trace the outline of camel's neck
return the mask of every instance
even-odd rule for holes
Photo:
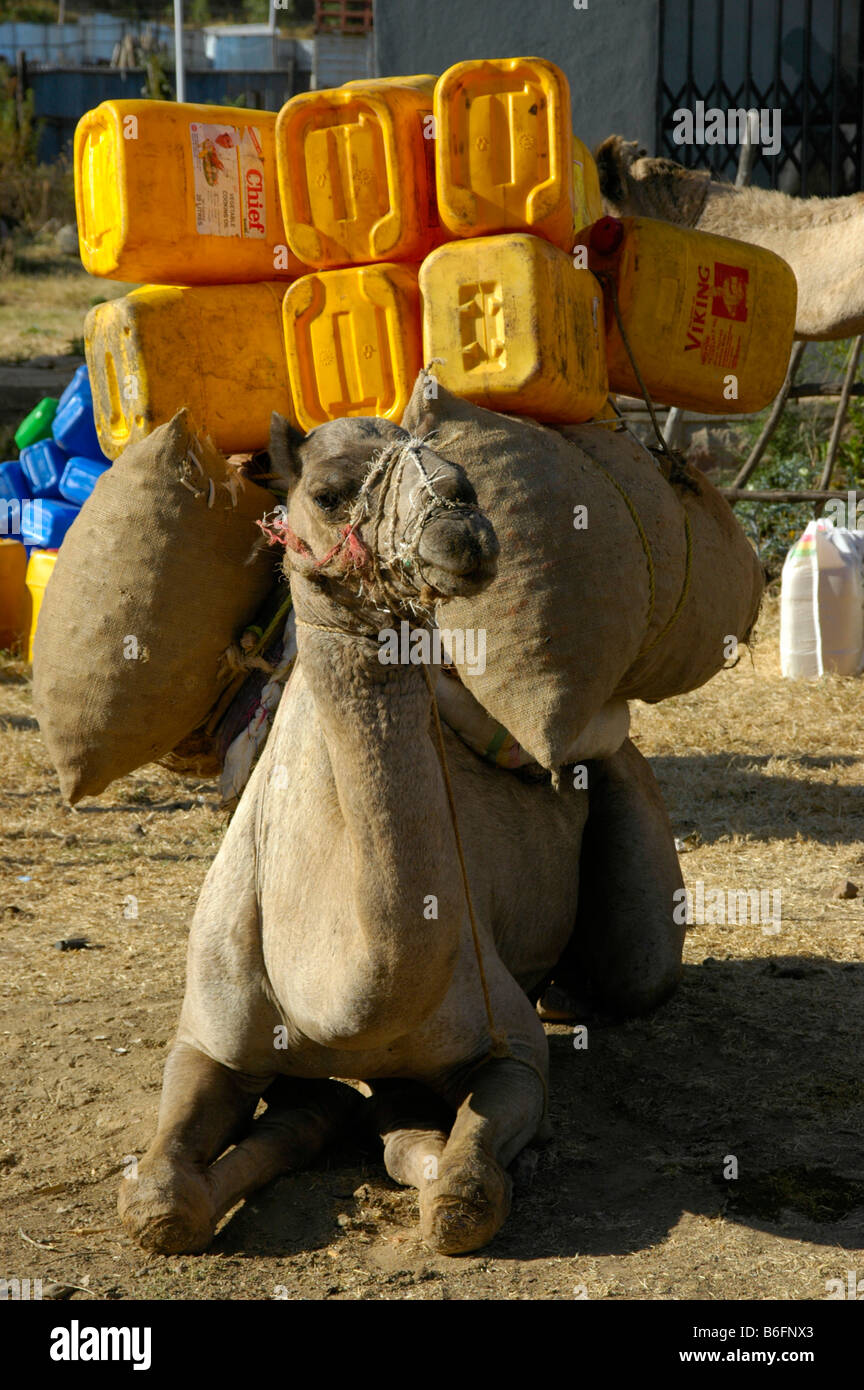
[[[708,186],[704,221],[724,215],[749,233],[757,229],[784,231],[788,233],[807,232],[831,228],[835,233],[848,224],[860,223],[864,218],[864,195],[837,197],[795,197],[781,191],[754,187],[738,188],[726,182],[712,182]]]
[[[838,339],[861,333],[864,327],[864,196],[856,195],[840,198],[795,198],[777,191],[712,184],[698,226],[699,230],[737,238],[764,247],[785,259],[795,272],[798,288],[796,336],[813,339]]]
[[[294,575],[292,589],[296,611],[299,661],[316,706],[351,850],[353,913],[361,938],[353,967],[368,978],[366,1029],[374,1030],[376,1009],[390,1034],[397,1020],[408,1028],[428,1015],[444,995],[452,973],[464,906],[449,812],[438,755],[430,734],[432,697],[421,666],[381,664],[377,639],[342,632],[358,625],[347,610],[306,580]]]

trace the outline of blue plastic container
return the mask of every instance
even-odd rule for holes
[[[19,463],[14,461],[0,463],[0,499],[8,501],[23,501],[31,496],[29,485],[25,479]]]
[[[19,464],[15,461],[0,463],[0,537],[20,540],[21,536],[20,524],[23,504],[31,499],[30,490]]]
[[[86,363],[82,363],[76,370],[70,382],[64,390],[58,402],[58,409],[63,406],[74,396],[90,390],[88,369]]]
[[[19,463],[27,484],[33,497],[60,499],[59,482],[65,467],[67,457],[65,452],[54,440],[46,439],[30,445],[20,453]]]
[[[92,492],[99,478],[110,466],[109,462],[77,456],[68,460],[59,484],[61,496],[66,500],[79,506],[83,505]]]
[[[61,396],[52,426],[53,438],[70,455],[81,456],[99,460],[104,458],[97,436],[94,420],[92,394],[85,364],[76,370],[72,380]]]
[[[39,499],[39,505],[35,504],[29,509],[22,528],[23,540],[26,546],[44,549],[54,549],[59,548],[67,532],[79,513],[79,508],[66,502],[43,499]]]

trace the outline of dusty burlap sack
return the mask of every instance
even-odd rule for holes
[[[561,433],[625,489],[647,531],[656,586],[654,614],[637,657],[616,688],[615,695],[655,702],[702,686],[734,656],[735,641],[747,641],[758,613],[764,585],[762,568],[754,550],[726,500],[697,468],[688,468],[679,481],[665,482],[665,470],[659,474],[655,457],[625,432],[612,432],[594,425],[566,426]]]
[[[44,597],[34,647],[34,704],[42,733],[59,774],[62,793],[71,802],[101,792],[112,780],[165,755],[202,722],[228,679],[220,658],[248,622],[274,581],[274,559],[265,551],[252,552],[262,534],[254,522],[276,503],[274,496],[231,469],[213,446],[197,438],[185,410],[168,422],[125,450],[100,480],[66,537]]]
[[[727,662],[726,637],[747,638],[758,608],[763,580],[756,556],[726,503],[703,477],[672,487],[651,454],[627,433],[589,424],[556,432],[527,419],[504,416],[458,399],[421,373],[402,423],[414,435],[436,432],[429,446],[465,468],[501,544],[497,580],[479,596],[449,601],[438,617],[442,627],[486,629],[486,666],[482,674],[459,665],[460,678],[488,712],[545,768],[559,767],[586,724],[613,695],[657,700],[702,684]]]

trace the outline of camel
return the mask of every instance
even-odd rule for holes
[[[688,169],[670,159],[647,157],[637,144],[614,134],[601,142],[595,153],[604,207],[611,215],[651,217],[752,243],[774,251],[790,264],[799,282],[795,337],[807,341],[841,340],[864,332],[864,192],[838,198],[797,198],[781,192],[734,185],[713,179],[709,171]]]
[[[494,578],[498,542],[464,471],[384,419],[328,421],[304,439],[276,416],[270,455],[287,488],[288,507],[269,533],[283,540],[297,622],[298,659],[268,740],[201,891],[189,939],[186,990],[176,1040],[167,1059],[156,1136],[134,1172],[122,1180],[118,1206],[126,1229],[146,1250],[195,1253],[207,1247],[221,1218],[248,1193],[282,1172],[308,1165],[330,1139],[367,1119],[377,1125],[391,1177],[418,1190],[422,1236],[437,1251],[453,1254],[476,1249],[492,1238],[510,1211],[510,1163],[525,1146],[548,1137],[546,1035],[533,1003],[565,949],[592,1000],[609,1013],[645,1013],[666,999],[679,978],[684,930],[672,918],[682,881],[670,826],[649,766],[629,740],[606,762],[590,763],[587,792],[573,778],[525,777],[486,762],[446,728],[442,764],[433,717],[433,676],[424,664],[381,664],[379,634],[399,618],[422,630],[432,601],[477,593]],[[476,950],[457,850],[461,842],[476,922]],[[444,766],[449,769],[459,840],[448,800]],[[332,1077],[367,1083],[369,1095]],[[262,1094],[268,1109],[252,1119]]]

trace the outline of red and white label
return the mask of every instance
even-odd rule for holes
[[[259,239],[266,238],[266,200],[263,153],[260,130],[254,126],[239,127],[194,122],[190,124],[196,221],[196,229],[199,234],[217,236],[237,236]]]

